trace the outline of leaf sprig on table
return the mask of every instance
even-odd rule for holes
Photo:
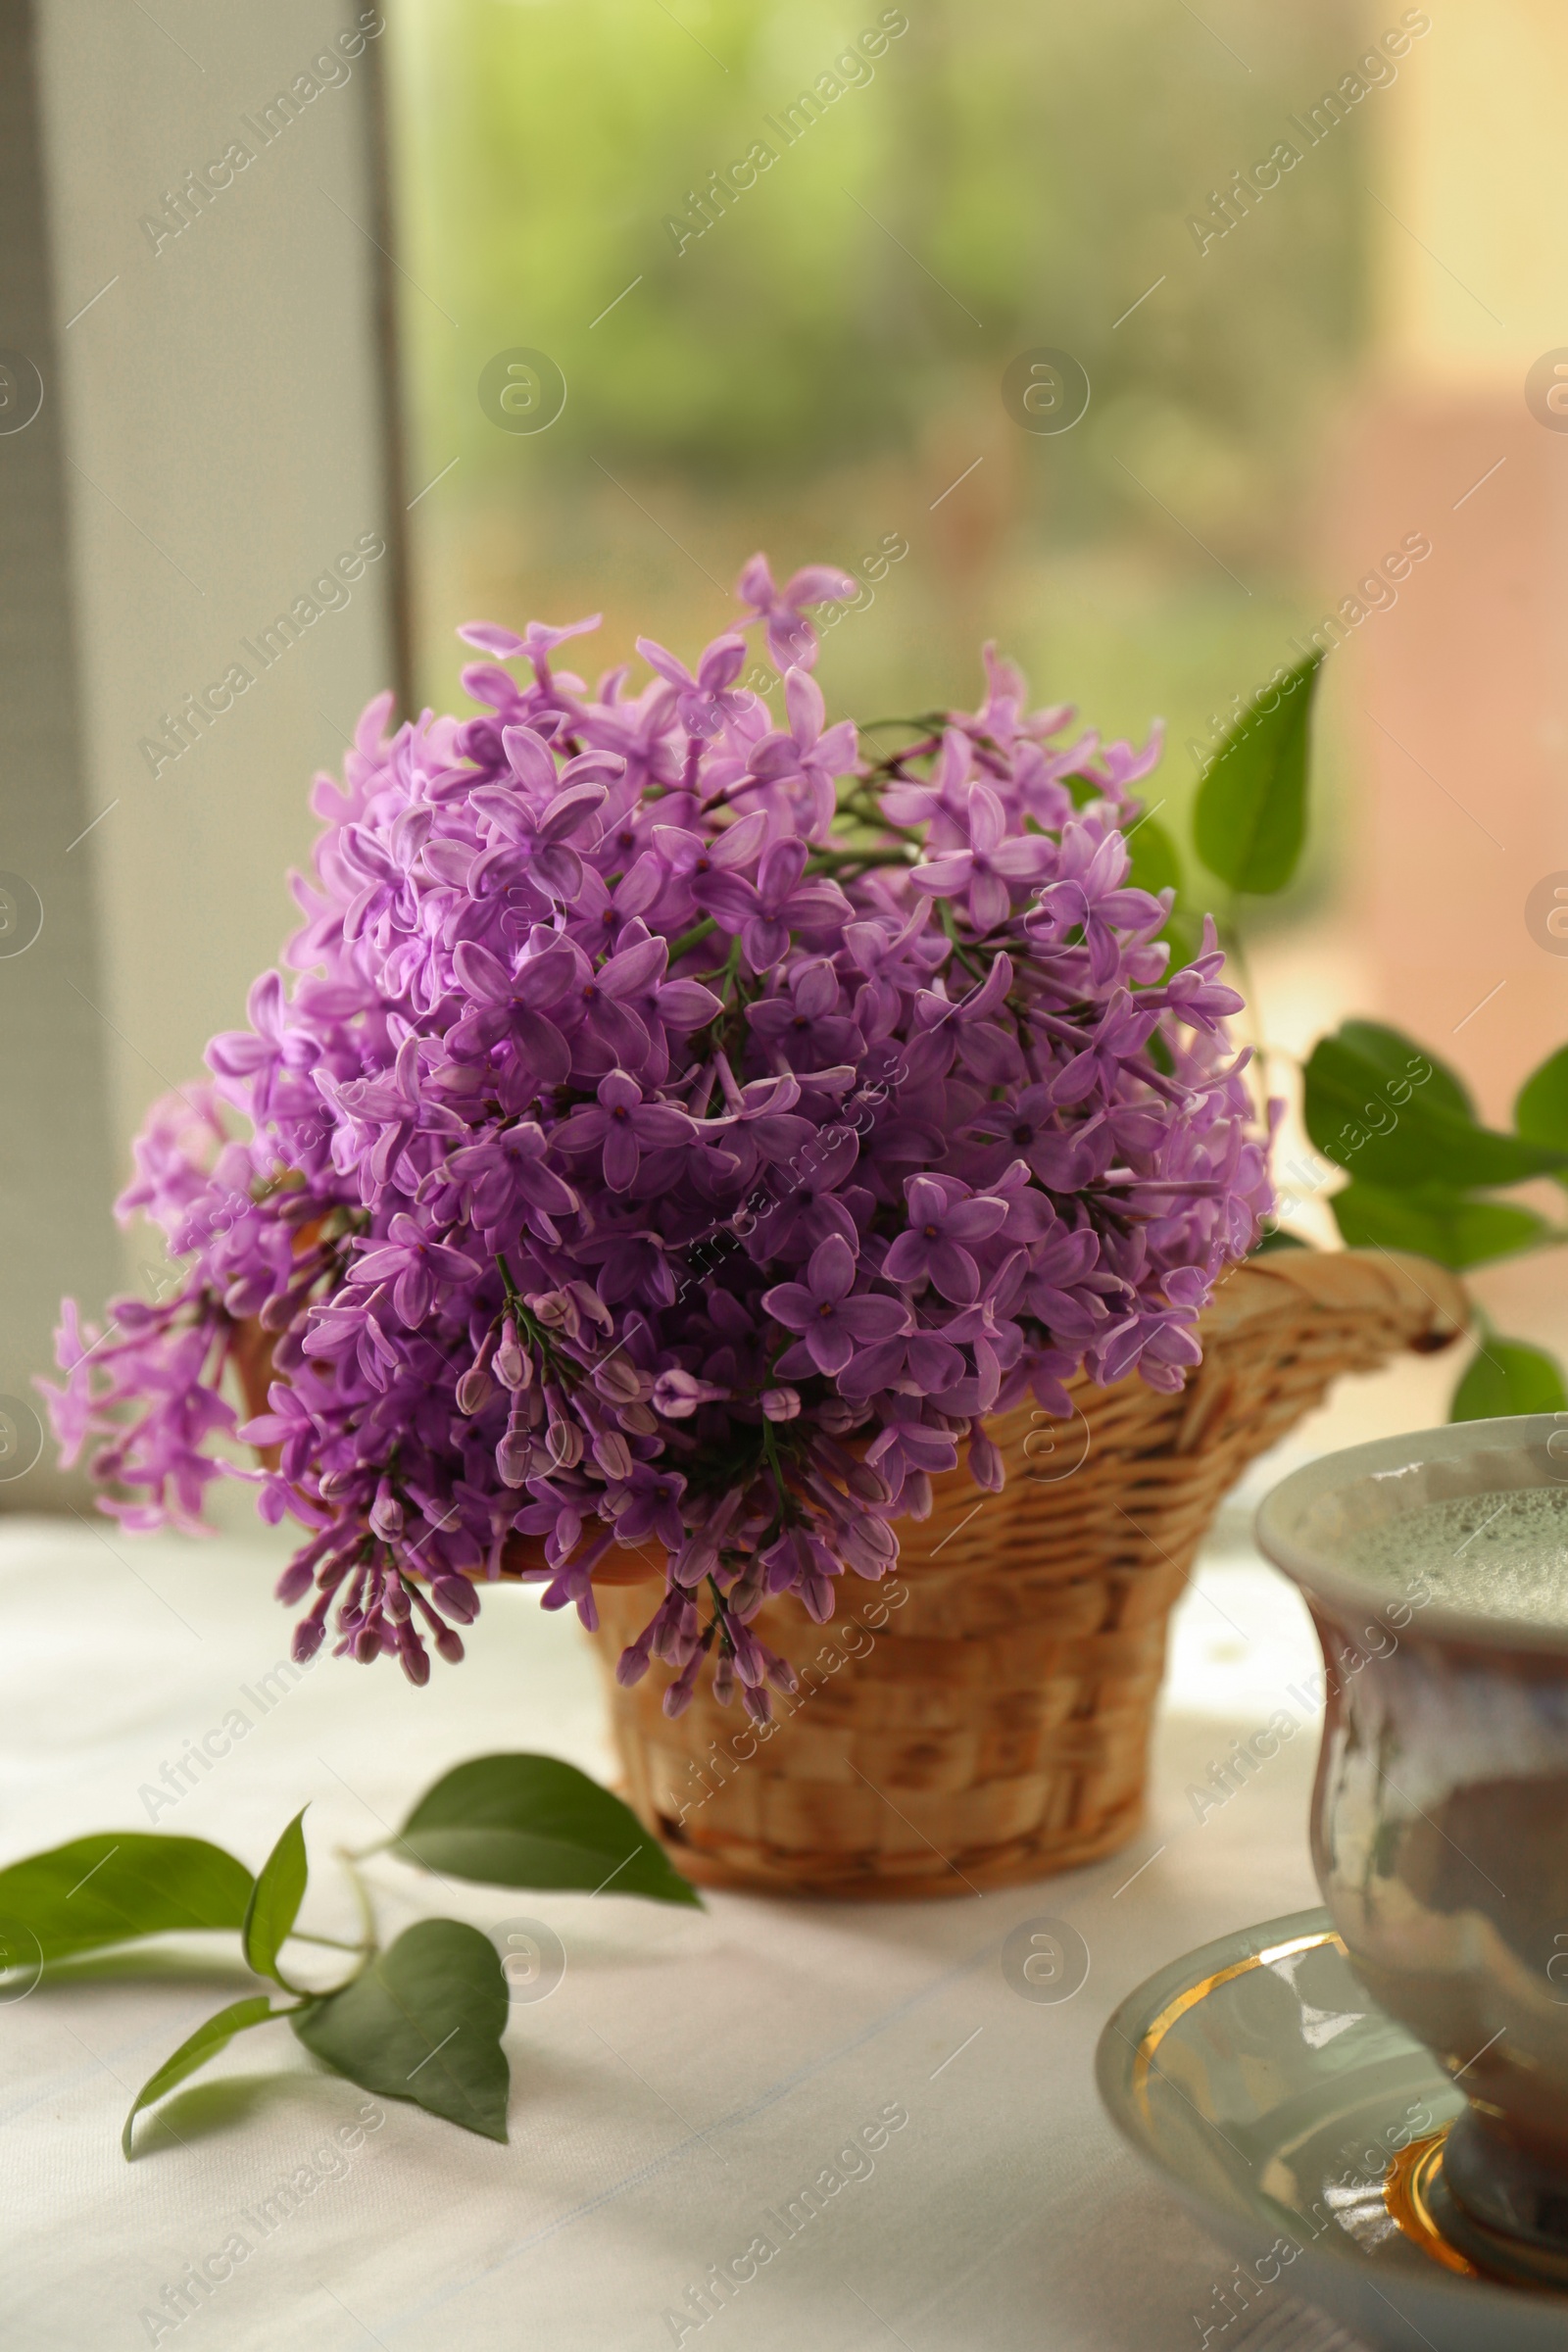
[[[39,1969],[144,1938],[195,1931],[236,1933],[245,1964],[276,1989],[245,1995],[205,2020],[144,2082],[125,2119],[121,2145],[132,2157],[135,2119],[251,2028],[285,2018],[308,2050],[369,2092],[407,2100],[481,2135],[505,2142],[510,2072],[502,2042],[510,1992],[496,1947],[475,1927],[450,1919],[421,1919],[382,1949],[356,1854],[339,1853],[354,1877],[365,1928],[357,1945],[303,1930],[297,1924],[310,1880],[302,1810],[284,1828],[258,1875],[206,1839],[135,1831],[92,1834],[0,1870],[0,1907],[8,1957]],[[596,1894],[605,1889],[699,1907],[702,1899],[623,1803],[572,1766],[545,1755],[500,1754],[468,1760],[444,1776],[417,1801],[399,1832],[369,1852],[389,1851],[421,1870],[483,1885]],[[341,1950],[356,1962],[351,1975],[325,1991],[298,1984],[282,1962],[291,1941]]]
[[[1515,1100],[1511,1132],[1486,1128],[1461,1078],[1416,1041],[1384,1024],[1353,1018],[1317,1042],[1302,1070],[1304,1124],[1315,1150],[1350,1179],[1329,1201],[1343,1240],[1349,1246],[1412,1251],[1458,1272],[1568,1241],[1568,1223],[1499,1195],[1545,1176],[1568,1190],[1568,1045],[1555,1052],[1525,1081]],[[1241,918],[1244,900],[1279,894],[1296,878],[1308,835],[1311,709],[1324,656],[1315,652],[1293,667],[1281,667],[1239,715],[1203,770],[1194,807],[1193,839],[1199,858],[1232,892],[1221,933],[1254,1009],[1259,998],[1248,975]],[[1449,1417],[1455,1421],[1568,1408],[1568,1383],[1556,1358],[1532,1344],[1499,1335],[1479,1305],[1473,1310],[1478,1347],[1454,1393]],[[1292,1182],[1304,1172],[1306,1191],[1327,1179],[1292,1168],[1280,1185],[1283,1213],[1290,1213]],[[1163,836],[1157,854],[1170,864],[1164,878],[1181,885],[1180,865]],[[1289,1246],[1298,1238],[1277,1227],[1262,1247]],[[1148,819],[1130,838],[1136,864]]]

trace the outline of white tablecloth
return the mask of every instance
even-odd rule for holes
[[[1096,2102],[1091,2058],[1105,2014],[1141,1978],[1193,1944],[1315,1900],[1303,1828],[1317,1728],[1290,1692],[1317,1663],[1305,1613],[1247,1545],[1245,1514],[1233,1507],[1179,1613],[1147,1829],[1121,1856],[1034,1887],[913,1905],[816,1905],[716,1893],[701,1915],[637,1901],[445,1887],[385,1861],[370,1866],[387,1936],[423,1912],[462,1915],[484,1929],[520,1913],[554,1926],[568,1955],[559,1990],[511,2014],[511,2144],[496,2146],[397,2102],[377,2102],[317,2066],[283,2026],[249,2034],[141,2128],[141,2154],[127,2166],[118,2136],[132,2092],[204,2015],[256,1985],[214,1939],[163,1955],[132,1980],[97,1961],[0,2009],[4,2122],[0,2341],[12,2352],[174,2343],[211,2352],[496,2349],[869,2352],[1151,2352],[1199,2343],[1232,2261],[1125,2152]],[[236,1707],[252,1726],[156,1826],[212,1837],[257,1867],[285,1820],[306,1800],[314,1876],[305,1924],[355,1932],[331,1847],[367,1845],[448,1765],[496,1748],[550,1750],[610,1777],[594,1665],[574,1623],[543,1616],[525,1592],[489,1595],[466,1664],[416,1693],[396,1671],[323,1659],[294,1687],[261,1680],[285,1652],[287,1619],[269,1594],[282,1549],[264,1539],[136,1543],[105,1522],[0,1522],[0,1862],[96,1829],[148,1826],[143,1788]],[[1007,1932],[1042,1916],[1069,1920],[1089,1944],[1090,1976],[1074,1998],[1053,2006],[1017,1996],[999,1964]],[[1187,1788],[1281,1705],[1302,1716],[1302,1731],[1230,1800],[1198,1816]],[[776,2248],[705,2321],[688,2292],[760,2239]],[[173,2326],[164,2291],[227,2245],[226,2275]],[[1217,2342],[1326,2340],[1264,2304]],[[790,2235],[787,2208],[827,2167],[843,2181]],[[837,2159],[888,2111],[906,2116],[871,2157]]]

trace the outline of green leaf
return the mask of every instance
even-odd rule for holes
[[[701,1907],[701,1898],[626,1805],[583,1773],[560,1759],[535,1754],[501,1754],[466,1761],[439,1780],[414,1807],[393,1848],[424,1869],[480,1883],[519,1887],[598,1891],[602,1887]]]
[[[1198,853],[1208,869],[1238,892],[1272,895],[1293,879],[1304,844],[1306,817],[1305,792],[1310,711],[1323,653],[1315,651],[1291,670],[1285,680],[1257,695],[1223,740],[1199,788],[1194,808],[1194,837]]]
[[[302,1827],[304,1807],[281,1834],[254,1885],[241,1929],[245,1961],[258,1975],[270,1976],[292,1991],[277,1970],[276,1954],[292,1931],[308,1882],[308,1863]]]
[[[1395,1050],[1410,1043],[1370,1023],[1347,1023],[1337,1035],[1319,1039],[1305,1067],[1303,1110],[1308,1136],[1321,1152],[1382,1192],[1399,1192],[1412,1185],[1434,1186],[1449,1192],[1507,1185],[1568,1166],[1568,1150],[1484,1129],[1476,1123],[1458,1080],[1420,1049],[1411,1046],[1397,1068]]]
[[[1459,1384],[1450,1406],[1449,1421],[1455,1422],[1568,1409],[1568,1391],[1560,1364],[1548,1353],[1525,1343],[1487,1336]]]
[[[1523,1083],[1514,1105],[1514,1122],[1519,1136],[1568,1150],[1568,1045],[1554,1053]]]
[[[1471,1198],[1431,1187],[1413,1187],[1402,1193],[1385,1193],[1364,1182],[1354,1182],[1335,1197],[1332,1204],[1342,1237],[1350,1247],[1377,1247],[1413,1251],[1457,1271],[1513,1254],[1556,1238],[1546,1221],[1531,1209]]]
[[[122,2136],[122,2151],[128,2162],[132,2156],[132,2131],[136,2116],[211,2058],[219,2054],[239,2032],[291,2012],[272,2009],[268,1994],[250,1996],[231,2004],[208,2019],[172,2054],[140,2089],[125,2119]]]
[[[85,1837],[0,1870],[0,1916],[20,1922],[36,1936],[45,1962],[146,1936],[187,1930],[238,1930],[243,1924],[252,1888],[251,1874],[240,1861],[203,1839],[136,1832],[106,1832]]]
[[[419,1921],[344,1988],[294,2013],[294,2032],[313,2052],[370,2092],[414,2101],[428,2111],[495,2140],[506,2141],[510,2070],[500,2042],[509,2008],[508,1989],[495,1947],[475,1929],[449,1919]]]
[[[1176,971],[1192,961],[1200,949],[1202,929],[1201,917],[1181,903],[1183,881],[1178,852],[1171,836],[1152,815],[1137,819],[1126,836],[1130,858],[1128,885],[1157,895],[1168,887],[1179,893],[1169,916],[1157,937],[1169,945],[1171,952],[1168,972]]]
[[[1180,891],[1182,882],[1179,855],[1171,836],[1152,814],[1138,818],[1127,831],[1126,840],[1129,857],[1128,885],[1156,895],[1167,887]]]
[[[1347,1019],[1337,1033],[1342,1041],[1381,1073],[1386,1087],[1392,1083],[1396,1089],[1417,1065],[1431,1074],[1420,1079],[1423,1098],[1461,1120],[1474,1123],[1476,1106],[1460,1075],[1409,1036],[1383,1024],[1357,1019]]]

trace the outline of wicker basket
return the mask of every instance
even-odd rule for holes
[[[1004,1492],[982,1495],[961,1469],[937,1481],[933,1517],[905,1529],[899,1576],[882,1587],[846,1579],[836,1619],[819,1628],[792,1598],[764,1604],[756,1629],[797,1665],[802,1688],[763,1736],[703,1684],[687,1713],[671,1722],[661,1707],[671,1672],[658,1663],[629,1690],[614,1682],[614,1658],[652,1612],[649,1586],[611,1584],[600,1591],[600,1653],[630,1801],[689,1876],[706,1884],[848,1896],[930,1896],[1028,1880],[1106,1854],[1132,1837],[1141,1816],[1152,1710],[1162,1675],[1167,1618],[1220,1500],[1250,1460],[1277,1442],[1342,1372],[1371,1370],[1401,1347],[1430,1351],[1452,1342],[1469,1318],[1456,1279],[1426,1261],[1383,1252],[1286,1250],[1241,1265],[1221,1285],[1201,1323],[1205,1358],[1179,1395],[1156,1394],[1135,1378],[1104,1391],[1079,1382],[1070,1430],[1026,1406],[992,1425],[1008,1466]]]

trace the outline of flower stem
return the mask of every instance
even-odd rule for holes
[[[668,963],[672,967],[690,951],[715,932],[719,926],[713,918],[706,918],[669,945]]]

